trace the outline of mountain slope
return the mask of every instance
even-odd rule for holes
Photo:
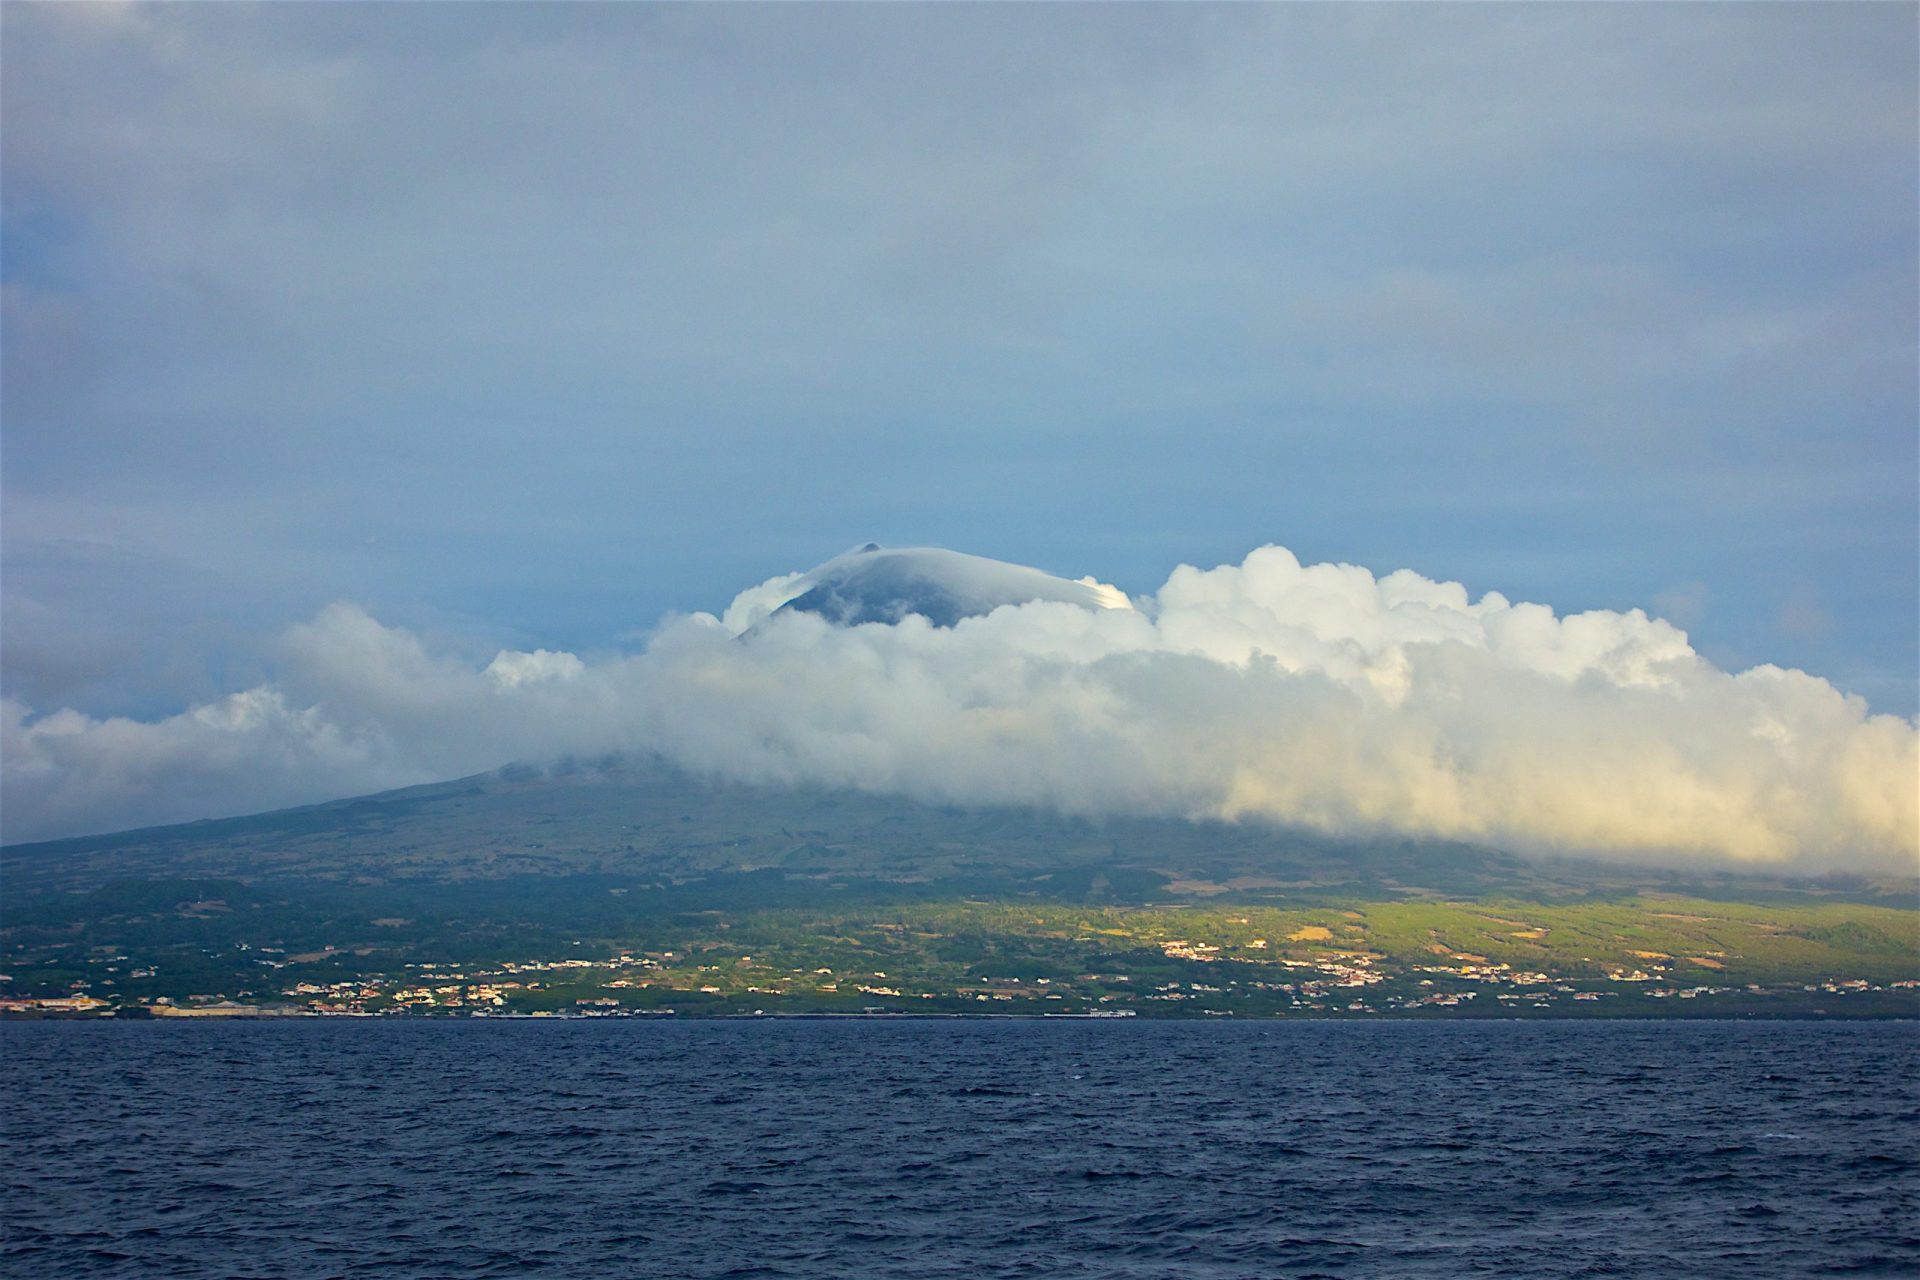
[[[1064,893],[1104,878],[1106,894],[1144,900],[1208,899],[1222,893],[1279,900],[1328,889],[1392,897],[1470,896],[1515,892],[1556,897],[1644,889],[1751,894],[1818,891],[1899,902],[1910,886],[1842,877],[1814,883],[1759,876],[1701,875],[1566,861],[1530,861],[1479,846],[1435,840],[1341,839],[1263,824],[1119,818],[1096,821],[1027,809],[963,809],[847,790],[749,785],[695,777],[653,758],[566,764],[544,772],[520,766],[448,782],[257,815],[0,848],[0,872],[10,900],[88,889],[122,878],[207,877],[262,883],[445,884],[526,877],[621,876],[681,881],[768,870],[791,879],[928,883],[961,879]]]
[[[1439,842],[1339,840],[1257,824],[1081,819],[1015,809],[963,810],[849,791],[745,786],[691,777],[655,760],[616,760],[540,772],[525,768],[276,813],[0,849],[0,993],[32,1015],[78,997],[132,1012],[228,997],[359,1012],[597,1009],[728,1012],[1060,1010],[1342,1016],[1358,1011],[1561,1016],[1702,1014],[1912,1016],[1916,921],[1910,886],[1681,875],[1566,862],[1532,863],[1484,848]]]

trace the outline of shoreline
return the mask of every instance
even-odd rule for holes
[[[1631,1024],[1734,1023],[1920,1023],[1920,1011],[1899,1013],[1815,1014],[1804,1013],[1706,1013],[1695,1015],[1615,1013],[1516,1015],[1409,1015],[1402,1013],[1362,1015],[1228,1015],[1158,1014],[1146,1016],[1063,1013],[848,1013],[820,1012],[681,1015],[674,1011],[612,1015],[518,1013],[477,1015],[439,1014],[342,1014],[262,1009],[254,1012],[165,1017],[138,1014],[8,1013],[0,1016],[0,1025],[38,1023],[149,1023],[210,1022],[222,1024],[303,1022],[472,1025],[483,1023],[659,1023],[676,1024],[802,1022],[883,1023],[920,1022],[1025,1022],[1044,1023],[1079,1022],[1164,1025],[1297,1024],[1353,1025],[1390,1023],[1402,1025],[1454,1024],[1593,1023]]]

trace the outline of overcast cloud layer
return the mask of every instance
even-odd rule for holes
[[[1395,832],[1468,838],[1526,852],[1585,852],[1615,859],[1819,870],[1914,870],[1920,861],[1920,732],[1807,674],[1767,666],[1727,675],[1696,655],[1679,629],[1638,612],[1565,616],[1403,571],[1380,578],[1352,565],[1303,565],[1285,548],[1262,547],[1238,565],[1176,571],[1141,611],[1035,601],[936,629],[921,618],[845,627],[777,607],[803,585],[789,574],[741,594],[723,618],[701,613],[668,622],[641,654],[593,660],[550,650],[502,651],[483,665],[440,653],[350,605],[334,605],[285,637],[285,677],[158,722],[98,721],[71,711],[31,720],[16,702],[5,706],[5,803],[9,838],[255,809],[481,770],[510,760],[650,749],[697,770],[756,781],[817,781],[957,802],[1039,804],[1090,815],[1151,814],[1274,820],[1343,833]]]
[[[1575,612],[1656,605],[1726,670],[1770,662],[1816,671],[1888,712],[1915,712],[1920,553],[1916,548],[1916,8],[1911,5],[31,5],[0,5],[4,430],[0,686],[27,705],[153,719],[269,679],[279,629],[344,597],[440,645],[618,650],[634,626],[859,542],[934,543],[1027,563],[1094,566],[1130,592],[1151,593],[1174,563],[1218,563],[1275,540],[1312,559],[1404,566]]]

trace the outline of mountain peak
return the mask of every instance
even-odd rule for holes
[[[1000,607],[1040,601],[1067,603],[1090,609],[1133,609],[1125,593],[1089,578],[1069,580],[1030,567],[934,547],[884,548],[869,542],[806,573],[795,585],[795,593],[777,611],[811,612],[837,624],[894,623],[916,613],[936,626],[951,627],[963,618],[984,615]]]

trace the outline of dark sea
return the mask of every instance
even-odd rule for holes
[[[490,1022],[285,1021],[251,1023],[17,1023],[0,1026],[4,1065],[4,1274],[9,1277],[1398,1277],[1728,1277],[1920,1274],[1920,1028],[1912,1024],[1645,1022],[1246,1023],[1031,1021]]]

